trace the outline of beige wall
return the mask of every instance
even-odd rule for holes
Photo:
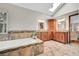
[[[38,20],[40,19],[47,20],[48,17],[49,19],[49,16],[41,13],[39,12],[34,11],[20,7],[13,5],[5,3],[0,3],[0,9],[4,9],[8,11],[8,29],[9,31],[22,30],[36,30],[38,25]],[[47,28],[47,24],[45,24],[45,30]],[[46,23],[46,22],[45,21],[45,23]]]
[[[71,15],[79,12],[77,11],[73,11],[75,12],[71,12],[61,16],[57,17],[56,18],[57,21],[63,19],[65,19],[64,23],[65,21],[66,23],[66,29],[65,27],[63,31],[65,32],[69,31],[69,15]],[[56,29],[57,31],[61,31],[63,30],[59,30],[58,27],[58,23],[56,23]]]

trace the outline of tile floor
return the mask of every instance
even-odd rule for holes
[[[44,42],[44,52],[41,54],[37,56],[79,56],[79,44],[73,44],[75,43],[68,44],[64,44],[51,40],[49,41]]]

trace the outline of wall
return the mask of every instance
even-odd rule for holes
[[[63,6],[62,8],[58,10],[59,11],[55,13],[52,17],[52,18],[56,18],[57,21],[63,19],[65,19],[66,25],[66,29],[65,27],[63,31],[69,31],[69,15],[71,15],[79,12],[78,9],[79,11],[79,4],[77,3],[68,3],[64,5]],[[56,30],[58,31],[62,31],[58,29],[58,23],[56,23]]]
[[[7,3],[0,3],[0,9],[4,9],[8,11],[8,29],[9,31],[16,31],[16,30],[36,30],[38,25],[38,21],[39,19],[42,19],[46,21],[49,17],[48,15],[43,14],[39,12],[34,11],[20,7],[18,7],[19,6],[11,5],[11,4],[7,4]],[[48,26],[45,24],[45,26]],[[47,27],[44,28],[47,29]],[[45,23],[46,23],[46,22]]]
[[[71,12],[63,15],[59,17],[56,17],[56,19],[57,21],[62,19],[66,19],[64,20],[65,24],[66,22],[65,27],[63,31],[65,32],[69,31],[69,15],[71,15],[79,12],[77,11],[73,11],[75,12]],[[62,31],[58,29],[58,23],[56,23],[56,30],[58,31]]]

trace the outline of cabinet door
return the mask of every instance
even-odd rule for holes
[[[38,34],[38,38],[43,41],[45,41],[49,40],[48,36],[48,32],[41,32]]]
[[[47,41],[48,39],[48,32],[44,32],[43,31],[42,36],[43,41]]]
[[[52,19],[50,20],[48,20],[48,30],[51,31],[55,31],[56,27],[56,20]]]
[[[48,31],[48,39],[54,39],[53,34],[54,33],[50,31],[49,33]]]

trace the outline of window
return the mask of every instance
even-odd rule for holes
[[[7,12],[1,12],[0,10],[0,34],[4,34],[7,33]]]

